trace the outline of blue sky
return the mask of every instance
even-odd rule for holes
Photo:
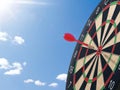
[[[65,90],[65,82],[66,76],[74,48],[76,44],[77,43],[70,43],[66,42],[63,38],[64,33],[69,32],[73,34],[78,38],[88,18],[100,1],[101,0],[90,0],[92,1],[86,0],[12,0],[8,3],[9,0],[4,0],[7,2],[4,2],[0,1],[0,5],[4,4],[4,6],[7,5],[4,9],[1,5],[0,9],[0,23],[0,90]]]

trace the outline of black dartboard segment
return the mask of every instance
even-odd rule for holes
[[[69,69],[68,74],[66,86],[66,90],[116,90],[119,85],[120,81],[120,0],[102,0],[93,13],[87,22],[80,36],[79,40],[85,43],[94,47],[94,49],[91,49],[86,46],[78,44],[77,44],[74,52],[72,58]]]

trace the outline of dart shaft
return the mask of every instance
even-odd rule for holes
[[[88,47],[89,45],[85,43],[78,40],[76,40],[78,43]]]
[[[93,46],[86,43],[82,42],[78,40],[75,40],[80,44],[86,46],[90,49],[94,49],[94,47]]]

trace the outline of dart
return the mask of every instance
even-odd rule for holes
[[[65,33],[64,35],[64,39],[67,41],[72,42],[76,42],[82,45],[86,46],[91,49],[94,49],[94,47],[85,43],[81,41],[76,39],[73,35],[69,33]]]

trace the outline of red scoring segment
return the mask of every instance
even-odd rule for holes
[[[108,4],[103,10],[103,12],[107,10],[110,6],[110,4]]]
[[[120,5],[120,1],[118,1],[118,5]]]

